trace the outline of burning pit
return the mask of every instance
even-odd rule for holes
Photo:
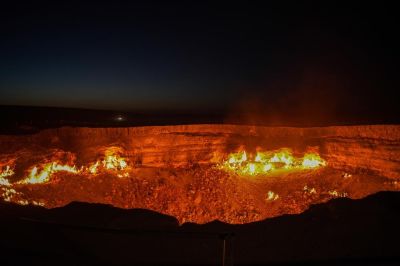
[[[33,135],[10,136],[6,135],[0,136],[0,195],[2,200],[25,205],[30,204],[53,208],[63,206],[73,201],[103,203],[124,208],[145,208],[174,216],[182,223],[186,222],[205,223],[216,219],[230,223],[246,223],[286,214],[300,213],[313,204],[327,201],[337,197],[360,198],[379,191],[400,189],[400,126],[363,126],[308,128],[293,128],[217,125],[179,126],[120,128],[65,128],[46,130]]]

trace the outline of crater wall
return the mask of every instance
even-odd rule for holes
[[[101,148],[114,145],[122,148],[126,157],[138,167],[183,167],[194,164],[214,163],[230,152],[236,151],[242,147],[248,150],[272,150],[284,147],[291,148],[295,152],[303,153],[310,149],[317,150],[328,163],[330,167],[346,170],[366,170],[385,177],[396,179],[400,178],[400,126],[394,125],[341,126],[304,128],[247,126],[243,125],[184,125],[180,126],[163,126],[116,128],[77,128],[67,127],[55,129],[48,129],[32,135],[22,135],[16,136],[0,135],[0,152],[4,155],[17,153],[28,150],[32,152],[45,152],[50,149],[60,149],[75,153],[80,160],[86,161],[93,160],[95,156],[100,155]]]

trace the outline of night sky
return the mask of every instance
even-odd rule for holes
[[[107,2],[57,1],[23,3],[16,3],[0,4],[0,104],[68,107],[119,110],[222,110],[231,114],[247,112],[253,115],[271,114],[278,118],[288,116],[329,118],[335,116],[396,117],[400,113],[397,92],[400,83],[398,74],[399,52],[397,9],[389,2],[380,1],[370,4],[365,1],[351,4],[334,1],[280,1],[276,4],[251,1],[217,3],[202,1],[111,1]]]

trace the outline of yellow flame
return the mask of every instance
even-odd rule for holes
[[[107,170],[120,171],[128,170],[128,164],[125,158],[120,157],[119,155],[113,154],[113,151],[108,150],[105,152],[105,156],[103,160],[99,160],[94,163],[87,168],[88,172],[91,174],[96,175],[97,173],[103,169]],[[126,173],[123,174],[118,174],[119,178],[120,177],[124,176],[125,177],[130,175]]]
[[[263,171],[266,172],[267,172],[273,169],[273,165],[270,163],[268,163],[263,166]]]
[[[229,154],[228,158],[221,165],[221,169],[234,172],[240,175],[257,175],[270,173],[275,170],[289,170],[312,169],[327,165],[326,162],[316,153],[306,153],[303,158],[295,158],[290,149],[281,149],[274,152],[257,152],[255,158],[251,154],[247,155],[246,151],[241,151]]]
[[[345,192],[339,192],[335,190],[331,191],[328,191],[328,194],[334,197],[346,197],[349,195]]]
[[[315,168],[321,166],[325,166],[326,164],[326,162],[320,158],[321,157],[317,154],[309,153],[303,157],[302,166],[305,168]]]
[[[3,191],[0,196],[3,200],[7,202],[12,202],[21,205],[28,205],[30,204],[39,206],[43,206],[46,205],[42,202],[37,201],[33,200],[30,203],[25,197],[24,199],[23,193],[19,192],[18,192],[13,188],[4,188],[4,187],[0,189]]]
[[[272,163],[280,163],[284,164],[284,167],[287,168],[291,168],[289,167],[293,164],[294,158],[292,155],[290,150],[284,149],[274,154],[272,158],[269,159],[269,162]]]
[[[248,165],[249,167],[248,172],[249,170],[249,173],[253,175],[255,173],[256,169],[256,165],[253,163],[249,163]]]
[[[76,168],[75,166],[63,165],[61,165],[56,162],[51,162],[53,163],[48,163],[43,166],[41,171],[38,170],[40,169],[36,166],[33,167],[30,172],[28,176],[24,179],[18,182],[20,184],[36,184],[45,183],[49,181],[50,181],[50,177],[55,173],[61,171],[69,172],[75,174],[79,172]]]
[[[266,200],[267,199],[269,201],[274,201],[278,199],[279,199],[279,195],[275,193],[272,191],[268,191],[267,196]]]
[[[4,201],[10,202],[17,193],[13,188],[2,188],[3,192],[2,195],[1,195]]]
[[[104,152],[104,157],[91,164],[81,166],[79,169],[71,163],[73,159],[67,164],[60,163],[58,159],[56,159],[52,162],[47,162],[32,166],[29,170],[26,177],[16,183],[12,183],[6,178],[15,174],[14,171],[9,162],[0,164],[0,188],[2,192],[0,194],[0,199],[22,205],[27,205],[29,204],[41,206],[46,205],[42,202],[36,201],[30,201],[24,198],[23,193],[15,190],[14,184],[23,185],[43,184],[51,181],[52,175],[58,172],[66,172],[74,174],[85,174],[89,179],[100,171],[104,170],[111,171],[119,178],[125,178],[130,176],[130,168],[126,159],[120,156],[119,157],[120,149],[117,147],[111,147]]]
[[[124,170],[127,166],[127,164],[124,158],[122,158],[116,155],[107,155],[103,161],[103,164],[104,168],[109,169]]]
[[[7,165],[4,170],[1,170],[0,175],[0,185],[6,186],[10,186],[11,185],[8,179],[4,178],[7,177],[14,175],[14,172],[9,165]]]
[[[46,163],[39,166],[35,166],[30,169],[28,176],[24,179],[18,182],[18,184],[39,184],[49,182],[51,177],[54,173],[62,171],[77,174],[84,170],[87,174],[96,175],[101,169],[117,171],[121,171],[128,170],[128,164],[126,160],[118,155],[114,154],[112,149],[105,151],[105,156],[103,160],[99,160],[92,164],[87,167],[82,166],[78,171],[75,165],[71,166],[66,164],[66,165],[61,164],[57,162]],[[129,177],[129,173],[125,172],[121,172],[123,173],[118,173],[117,177]],[[5,180],[0,179],[0,185],[5,185],[9,184],[8,180],[4,179]],[[8,173],[13,170],[7,168]]]
[[[26,200],[18,200],[17,203],[21,205],[27,205],[30,203]]]
[[[98,160],[97,162],[91,165],[91,167],[90,165],[88,169],[91,174],[97,174],[97,170],[100,163],[99,162]]]

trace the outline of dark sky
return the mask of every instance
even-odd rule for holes
[[[374,116],[399,113],[397,91],[400,83],[398,74],[399,44],[398,12],[390,2],[376,1],[373,5],[362,1],[350,5],[345,1],[275,1],[248,1],[219,3],[200,1],[111,1],[107,2],[57,1],[24,3],[17,1],[0,6],[0,105],[17,105],[54,106],[126,110],[149,109],[248,110],[253,113],[284,112],[301,116],[363,113]]]

